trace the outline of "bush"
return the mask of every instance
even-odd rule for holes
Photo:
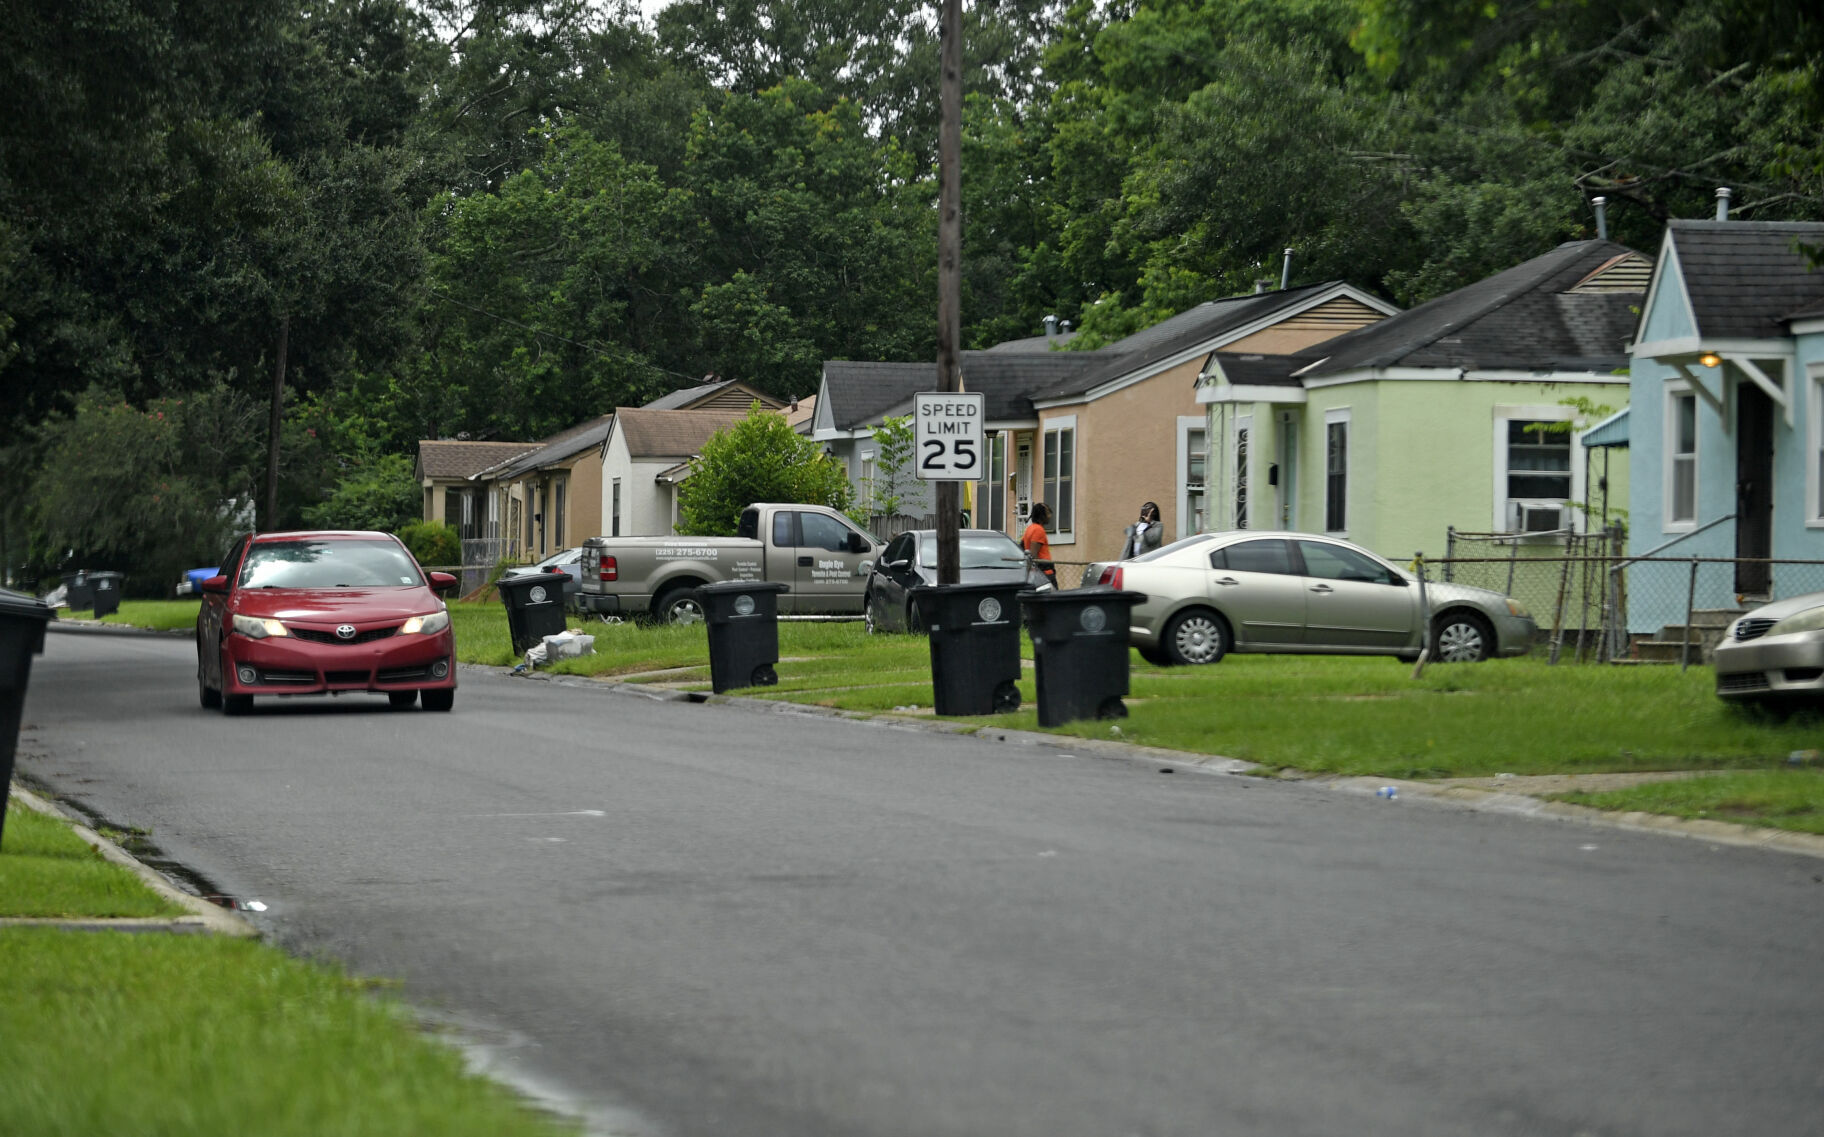
[[[326,501],[303,509],[305,524],[317,528],[393,531],[409,525],[422,511],[422,492],[415,476],[413,459],[400,453],[365,458],[340,480]]]
[[[420,521],[398,528],[397,535],[423,566],[456,566],[461,564],[462,555],[460,538],[457,529],[445,523]]]
[[[747,416],[715,434],[692,462],[690,475],[679,488],[679,533],[694,536],[734,535],[742,511],[753,502],[778,502],[822,505],[846,512],[853,502],[853,488],[843,467],[824,454],[818,444],[795,432],[780,413],[765,410],[755,401]]]

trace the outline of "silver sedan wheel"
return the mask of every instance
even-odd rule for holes
[[[1475,619],[1465,616],[1453,616],[1439,623],[1436,639],[1436,655],[1441,662],[1482,662],[1489,655],[1489,642],[1484,628]]]
[[[1168,631],[1168,648],[1173,658],[1187,664],[1199,665],[1218,662],[1227,651],[1225,632],[1218,617],[1206,612],[1190,612],[1175,617]]]

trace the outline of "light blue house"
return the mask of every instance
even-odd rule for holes
[[[1613,444],[1623,429],[1630,449],[1629,556],[1653,558],[1628,569],[1628,630],[1637,634],[1684,622],[1692,577],[1689,558],[1718,558],[1696,572],[1696,609],[1729,609],[1824,588],[1824,566],[1781,563],[1824,559],[1824,282],[1806,249],[1824,246],[1824,223],[1672,221],[1664,237],[1631,352],[1630,404],[1624,424],[1605,421],[1584,437],[1586,445]],[[1659,558],[1682,558],[1686,564],[1666,564]]]

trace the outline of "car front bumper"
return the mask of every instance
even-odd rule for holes
[[[457,684],[453,634],[448,629],[433,635],[396,635],[362,644],[320,644],[290,636],[256,640],[235,633],[224,640],[222,689],[225,694],[266,695],[301,695],[351,691],[383,692],[455,688]]]
[[[1501,657],[1513,657],[1527,654],[1538,639],[1539,630],[1536,621],[1530,617],[1521,617],[1509,614],[1494,616],[1493,621],[1497,644],[1497,654]]]
[[[1824,695],[1824,631],[1805,631],[1776,636],[1765,636],[1745,642],[1725,640],[1715,649],[1713,662],[1717,696],[1726,700],[1744,700],[1789,697],[1794,698]]]

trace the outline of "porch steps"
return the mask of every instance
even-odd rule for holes
[[[1722,639],[1730,623],[1746,612],[1744,608],[1702,609],[1693,611],[1688,633],[1691,663],[1710,663],[1715,647]],[[1635,639],[1632,645],[1634,659],[1643,662],[1676,663],[1680,660],[1687,634],[1686,625],[1668,625],[1661,628],[1657,635]]]

